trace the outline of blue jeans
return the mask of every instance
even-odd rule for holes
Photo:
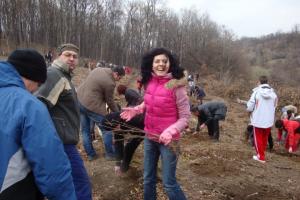
[[[93,157],[97,154],[93,147],[91,136],[91,129],[90,131],[91,126],[90,125],[93,120],[100,129],[102,133],[102,136],[105,148],[105,152],[106,156],[113,157],[114,157],[114,151],[112,139],[112,132],[110,131],[104,130],[106,129],[102,126],[102,122],[104,118],[104,116],[90,111],[81,105],[79,105],[80,107],[80,117],[82,133],[83,141],[83,145],[86,152],[89,157]]]
[[[69,159],[71,165],[72,171],[73,182],[75,187],[76,195],[78,200],[92,200],[92,193],[91,184],[89,180],[89,177],[85,168],[84,165],[83,161],[80,156],[76,147],[76,145],[64,145],[64,148],[65,152]]]
[[[170,148],[164,145],[150,140],[146,138],[144,141],[144,200],[156,200],[156,188],[157,176],[156,178],[157,171],[157,167],[159,156],[161,156],[162,162],[162,170],[163,186],[165,191],[167,195],[170,200],[187,200],[184,194],[176,180],[176,175],[177,157],[170,149]]]

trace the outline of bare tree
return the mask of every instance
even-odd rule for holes
[[[214,70],[220,73],[220,78],[225,74],[234,71],[241,63],[237,57],[238,47],[234,46],[234,35],[211,20],[208,14],[200,14],[198,10],[191,9],[183,11],[180,16],[165,6],[164,2],[160,0],[129,0],[125,1],[117,0],[1,0],[0,5],[0,47],[5,46],[10,49],[25,46],[43,46],[43,52],[64,42],[71,42],[76,44],[80,47],[82,56],[123,65],[138,66],[143,53],[153,47],[165,47],[178,54],[182,65],[192,71],[198,71],[202,65],[206,65],[210,70]]]

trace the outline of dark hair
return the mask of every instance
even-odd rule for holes
[[[125,85],[120,84],[117,88],[117,91],[119,95],[124,95],[127,88]]]
[[[179,66],[179,62],[176,55],[171,53],[170,51],[164,48],[155,48],[144,54],[143,58],[142,56],[141,69],[141,75],[142,77],[141,82],[144,86],[145,85],[148,83],[152,76],[152,66],[154,57],[158,55],[162,55],[162,54],[167,56],[170,62],[170,67],[169,71],[175,79],[179,79],[183,77],[184,77],[184,69]]]
[[[260,84],[267,84],[268,83],[268,79],[267,76],[260,76],[259,78]]]
[[[112,69],[112,71],[118,73],[119,76],[125,76],[125,71],[123,67],[121,66],[114,66]]]
[[[279,119],[280,120],[276,120],[275,123],[275,127],[278,128],[283,128],[283,121]]]
[[[198,106],[197,105],[193,105],[191,106],[190,107],[190,112],[192,112],[193,113],[198,111],[199,113]]]
[[[287,110],[287,115],[290,115],[294,112],[292,110]]]

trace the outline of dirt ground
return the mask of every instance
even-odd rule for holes
[[[266,156],[266,165],[253,160],[254,150],[249,144],[245,143],[243,134],[248,122],[248,116],[243,106],[235,103],[229,99],[223,99],[207,90],[207,97],[204,102],[211,100],[224,100],[228,108],[226,120],[220,123],[220,142],[216,143],[211,141],[208,137],[207,130],[203,130],[199,133],[195,134],[191,131],[185,133],[180,143],[181,151],[177,168],[177,178],[188,199],[193,200],[283,200],[295,200],[300,199],[300,158],[299,153],[292,155],[287,153],[283,147],[278,146],[272,151],[267,151]],[[90,162],[86,160],[86,156],[81,145],[79,147],[92,182],[94,200],[143,200],[143,145],[140,145],[135,155],[129,171],[121,176],[114,175],[114,162],[105,160],[103,156],[103,147],[101,137],[93,144],[101,158]],[[159,171],[157,188],[158,200],[163,200],[167,199],[162,188],[160,172]],[[87,70],[80,70],[75,77],[75,82],[78,84],[85,76]],[[196,119],[192,118],[190,124],[190,128],[195,127]],[[133,79],[128,78],[126,82],[134,87]],[[272,129],[272,133],[274,140],[276,137],[276,131]]]

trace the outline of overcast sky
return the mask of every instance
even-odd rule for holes
[[[183,8],[197,8],[201,14],[208,13],[211,19],[220,25],[224,25],[238,37],[246,36],[251,37],[257,37],[279,31],[284,32],[289,32],[293,28],[295,24],[300,24],[300,0],[166,0],[168,7],[178,12]]]

